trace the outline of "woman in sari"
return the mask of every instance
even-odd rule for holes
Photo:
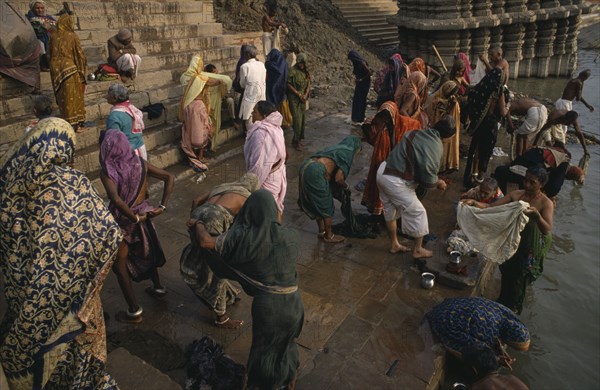
[[[338,144],[326,148],[314,154],[303,162],[299,171],[299,191],[298,206],[312,219],[316,219],[318,226],[318,237],[329,243],[339,243],[345,241],[345,237],[332,234],[332,218],[334,213],[333,194],[334,188],[349,191],[349,185],[346,183],[355,154],[359,151],[361,144],[360,138],[356,136],[348,136]]]
[[[52,82],[57,104],[64,119],[71,124],[76,131],[80,131],[85,121],[85,107],[84,96],[86,80],[85,74],[87,65],[87,61],[78,37],[74,31],[73,17],[67,11],[58,19],[56,32],[52,34],[50,38],[48,54],[50,58],[50,70]]]
[[[214,73],[205,72],[202,57],[200,53],[194,55],[187,70],[181,75],[180,80],[181,85],[185,87],[179,111],[179,118],[182,123],[182,137],[181,146],[183,151],[187,156],[191,167],[197,172],[203,172],[208,170],[204,157],[204,151],[208,148],[213,132],[213,127],[210,118],[208,95],[208,89],[204,86],[214,86],[222,84],[226,84],[229,77]]]
[[[469,149],[467,162],[464,173],[463,181],[464,187],[473,187],[473,181],[481,182],[485,173],[497,139],[498,125],[502,117],[507,116],[508,108],[503,89],[506,78],[501,68],[494,68],[475,86],[469,91],[468,98],[469,116],[470,122],[467,132],[472,137]]]
[[[412,130],[420,129],[422,125],[418,121],[405,116],[400,115],[399,111],[396,105],[393,101],[386,101],[381,106],[377,114],[373,117],[368,119],[362,127],[366,140],[373,148],[369,170],[361,203],[366,206],[370,213],[376,215],[382,215],[383,211],[383,204],[379,196],[379,190],[376,181],[377,171],[381,163],[386,160],[390,152],[400,141],[405,133]]]
[[[376,107],[379,108],[385,101],[394,101],[394,94],[398,87],[401,83],[402,79],[406,79],[409,71],[407,65],[403,63],[401,55],[397,53],[388,59],[388,63],[387,65],[381,81],[376,89],[374,84],[374,89],[378,94],[376,103]]]
[[[82,173],[70,167],[75,149],[75,133],[67,122],[58,118],[48,118],[41,121],[7,152],[0,161],[0,266],[7,306],[0,330],[0,361],[11,389],[53,388],[60,389],[116,389],[116,384],[105,370],[106,344],[103,313],[100,298],[100,291],[109,272],[122,237],[120,229],[87,177]]]
[[[56,19],[50,15],[47,14],[46,5],[45,1],[41,0],[31,1],[29,5],[30,11],[25,15],[31,24],[40,43],[41,50],[40,66],[42,71],[49,71],[49,63],[47,54],[50,35],[56,28]]]
[[[290,109],[292,116],[292,126],[294,131],[294,135],[292,140],[292,144],[296,150],[301,151],[303,150],[302,140],[304,139],[305,119],[306,104],[308,100],[310,91],[310,75],[307,68],[306,61],[306,54],[302,53],[297,55],[296,63],[292,68],[289,74],[287,82],[287,95]]]
[[[420,71],[411,71],[411,72],[406,81],[399,86],[394,96],[395,101],[401,115],[409,117],[418,121],[421,123],[421,128],[426,128],[429,122],[427,116],[423,110],[423,105],[427,96],[427,80],[424,74]]]
[[[266,59],[265,66],[267,71],[266,88],[267,88],[266,95],[266,100],[275,105],[280,112],[280,107],[286,97],[288,73],[288,66],[281,52],[276,49],[272,49],[268,54]]]
[[[367,97],[371,83],[371,70],[369,69],[367,61],[356,50],[351,50],[348,54],[348,59],[352,62],[353,70],[353,74],[355,78],[355,88],[353,98],[351,120],[353,125],[362,125],[365,118],[365,112],[367,105]]]
[[[218,254],[210,263],[212,269],[221,277],[237,280],[242,286],[247,294],[253,297],[252,308],[252,342],[247,367],[248,378],[246,386],[250,389],[267,389],[294,388],[299,360],[299,356],[295,340],[300,336],[304,319],[304,307],[298,287],[298,278],[296,270],[296,263],[299,253],[299,239],[296,232],[280,225],[278,209],[273,196],[267,190],[258,190],[249,197],[229,230],[217,237],[212,237],[205,229],[201,234],[203,247],[209,249],[214,248]],[[198,229],[202,231],[202,225],[198,225]]]
[[[460,127],[460,106],[457,101],[457,95],[459,87],[455,81],[447,81],[442,85],[440,89],[430,96],[425,106],[425,110],[427,114],[431,124],[435,124],[440,120],[448,115],[454,118],[456,125],[456,133],[451,137],[443,139],[443,155],[442,162],[440,166],[440,172],[447,173],[458,171],[460,159],[459,147],[460,143],[459,137]]]
[[[174,184],[174,176],[169,173],[150,164],[132,150],[125,134],[115,129],[109,129],[105,133],[100,146],[100,161],[102,169],[100,177],[110,201],[109,209],[122,230],[124,237],[119,247],[113,270],[117,276],[118,281],[128,306],[128,311],[119,311],[116,316],[117,321],[136,324],[142,321],[142,308],[137,304],[131,281],[132,279],[137,282],[148,279],[152,280],[153,286],[146,289],[147,294],[159,299],[167,293],[161,285],[157,269],[165,264],[165,257],[153,223],[151,219],[165,212]],[[148,201],[147,175],[165,182],[161,204],[154,208]]]

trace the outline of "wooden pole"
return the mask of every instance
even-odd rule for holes
[[[444,69],[445,72],[449,71],[448,70],[436,47],[437,46],[433,45],[432,46],[438,59],[442,65]]]

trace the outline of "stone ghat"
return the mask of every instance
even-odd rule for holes
[[[505,57],[511,65],[511,78],[526,77],[569,76],[575,70],[577,59],[577,36],[582,14],[589,12],[589,7],[581,0],[503,0],[499,1],[483,0],[440,0],[424,2],[412,0],[398,0],[399,13],[387,19],[398,27],[400,51],[410,57],[421,56],[430,64],[440,64],[431,46],[435,44],[448,69],[453,61],[453,56],[459,52],[466,52],[472,60],[476,60],[479,53],[486,53],[491,46],[502,46]]]
[[[100,63],[106,62],[107,54],[106,41],[121,28],[129,28],[133,33],[135,46],[142,59],[140,71],[134,83],[127,83],[132,103],[140,108],[148,104],[163,103],[166,109],[159,118],[151,120],[144,114],[145,129],[144,140],[149,153],[149,161],[158,167],[167,168],[176,165],[185,158],[179,149],[181,126],[177,119],[177,111],[183,91],[178,79],[195,53],[202,53],[204,62],[216,65],[220,72],[233,76],[242,43],[251,43],[262,49],[260,42],[261,32],[223,34],[222,24],[214,21],[212,1],[176,0],[178,1],[120,2],[78,1],[69,3],[74,13],[76,31],[88,60],[88,74],[94,71]],[[90,125],[84,132],[77,134],[75,167],[94,179],[98,177],[100,167],[98,159],[98,135],[105,127],[106,118],[111,110],[105,99],[107,88],[116,81],[89,81],[85,92],[86,118]],[[31,89],[14,80],[4,77],[0,82],[0,158],[22,135],[24,129],[33,118]],[[220,145],[234,137],[241,137],[241,133],[225,123],[219,136]],[[41,92],[54,99],[49,73],[43,72],[41,76]],[[28,1],[9,2],[17,12],[24,15],[29,10]],[[54,16],[62,7],[62,2],[50,1],[47,5],[48,12]]]

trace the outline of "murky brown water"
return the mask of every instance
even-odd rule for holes
[[[600,146],[590,146],[591,158],[585,185],[581,187],[574,186],[571,182],[566,182],[558,197],[554,219],[553,244],[545,263],[544,275],[533,284],[527,299],[522,317],[532,333],[532,349],[527,353],[516,354],[515,374],[521,378],[533,389],[596,389],[600,387],[600,200]],[[578,72],[587,68],[592,69],[592,77],[585,83],[584,98],[597,109],[591,113],[582,103],[575,103],[574,108],[580,115],[580,124],[585,132],[600,136],[600,63],[593,63],[598,54],[594,51],[580,51]],[[511,81],[511,89],[554,99],[559,97],[565,84],[565,79],[525,79]],[[578,145],[569,145],[575,162],[582,156],[582,148]]]

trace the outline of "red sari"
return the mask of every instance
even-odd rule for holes
[[[367,139],[367,142],[373,146],[373,150],[369,170],[361,203],[366,206],[369,212],[376,215],[382,214],[383,210],[383,204],[379,197],[379,190],[376,183],[376,179],[377,171],[381,163],[386,160],[390,152],[400,141],[405,133],[409,131],[422,128],[420,122],[416,120],[399,114],[399,110],[393,101],[384,102],[375,116],[366,120],[363,126],[363,130]]]

